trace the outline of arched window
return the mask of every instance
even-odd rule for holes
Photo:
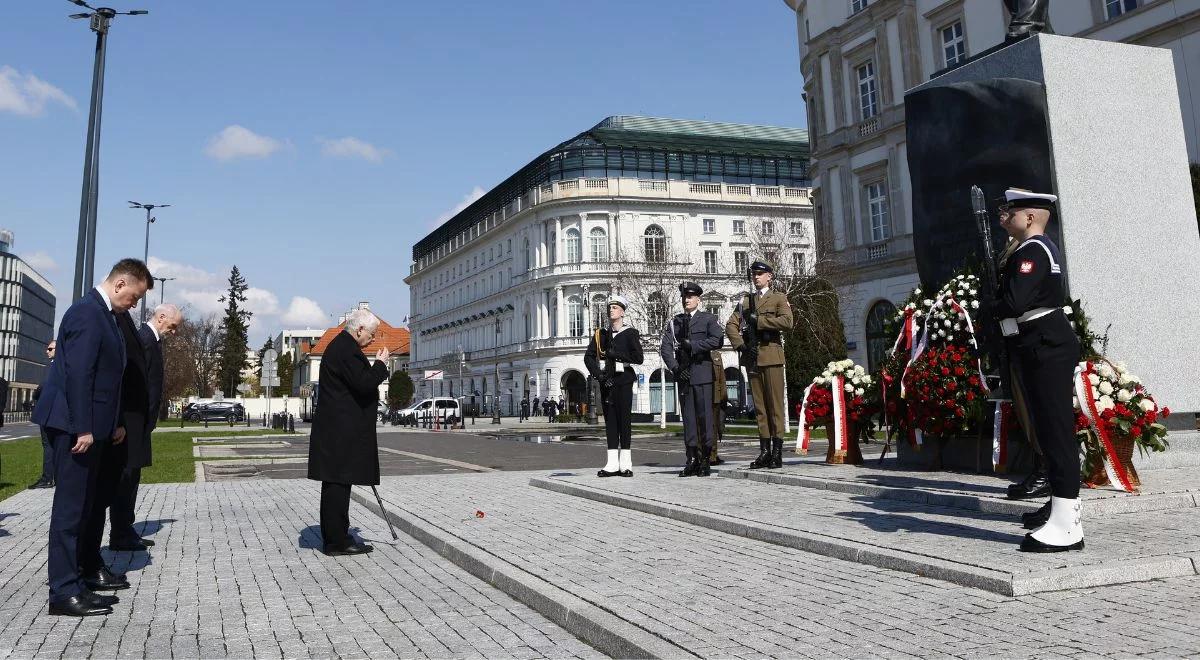
[[[549,256],[548,265],[553,266],[557,264],[557,236],[555,231],[549,231],[548,248]]]
[[[589,259],[593,262],[603,262],[608,260],[608,238],[605,229],[598,227],[594,227],[589,233]]]
[[[885,299],[873,304],[868,313],[866,323],[866,331],[868,366],[868,370],[873,372],[883,361],[886,356],[886,352],[896,338],[885,332],[886,322],[896,314],[896,307]]]
[[[580,263],[581,259],[581,238],[579,229],[571,228],[565,231],[564,247],[566,262],[571,264]]]
[[[593,320],[593,327],[603,327],[608,325],[607,297],[602,294],[597,294],[592,296],[592,301],[591,305]]]
[[[648,296],[645,313],[646,323],[646,333],[652,336],[658,336],[665,330],[668,318],[667,313],[667,308],[662,296],[661,292],[654,292]]]
[[[573,337],[582,337],[584,334],[584,305],[581,296],[573,295],[568,298],[567,303],[569,335]]]
[[[549,337],[555,337],[559,336],[558,319],[558,301],[556,297],[551,296],[549,317],[550,325]]]
[[[657,225],[650,225],[646,230],[644,234],[644,245],[645,259],[649,262],[660,262],[665,261],[665,248],[666,246],[664,229]]]

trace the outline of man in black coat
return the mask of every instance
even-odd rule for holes
[[[589,372],[599,384],[607,439],[607,463],[596,475],[603,478],[612,476],[632,477],[631,439],[632,389],[638,377],[631,365],[641,365],[644,361],[641,339],[637,329],[627,324],[625,318],[629,302],[624,296],[614,295],[608,301],[609,327],[596,329],[584,355],[584,363]]]
[[[44,428],[39,426],[43,450],[43,466],[41,475],[38,480],[29,486],[30,489],[48,488],[54,486],[54,451],[49,438]],[[45,350],[48,359],[52,365],[55,356],[56,342],[52,339],[47,345]],[[43,386],[39,384],[32,396],[32,401],[35,406],[43,391]]]
[[[165,304],[155,308],[152,318],[133,331],[131,318],[120,322],[128,349],[121,404],[126,432],[127,457],[110,509],[110,549],[117,551],[142,551],[155,543],[151,540],[142,538],[133,528],[137,493],[142,469],[152,464],[151,434],[156,426],[161,403],[163,379],[163,366],[161,338],[174,332],[183,319],[175,305]]]
[[[702,289],[696,282],[685,282],[679,286],[684,311],[674,317],[665,330],[660,344],[660,355],[664,364],[675,376],[683,423],[687,464],[678,476],[710,476],[710,455],[713,444],[712,419],[714,377],[711,352],[722,347],[724,333],[716,316],[699,308]]]
[[[320,401],[315,413],[310,436],[308,478],[322,482],[320,520],[325,553],[331,555],[360,554],[370,552],[373,548],[352,538],[349,533],[349,505],[351,485],[377,485],[380,481],[376,428],[376,413],[380,384],[388,379],[387,361],[390,354],[387,348],[379,348],[372,366],[362,351],[375,337],[380,320],[369,311],[360,309],[351,313],[342,331],[331,341],[322,358],[320,378]]]

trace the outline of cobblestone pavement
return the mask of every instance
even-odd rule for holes
[[[531,473],[386,478],[382,488],[387,504],[493,555],[497,561],[524,570],[677,645],[681,655],[690,652],[709,657],[806,657],[919,656],[998,657],[1193,656],[1200,652],[1200,631],[1194,624],[1194,606],[1200,596],[1200,576],[1011,598],[913,575],[810,554],[527,486]],[[662,476],[643,472],[627,482],[629,488]],[[736,480],[709,479],[712,488],[737,486]],[[775,491],[762,490],[766,504]],[[934,542],[928,551],[943,553]],[[809,491],[814,500],[826,494]]]
[[[82,619],[46,616],[46,537],[52,491],[26,491],[0,503],[0,658],[55,657],[372,657],[604,657],[514,599],[481,582],[405,535],[393,543],[380,518],[353,504],[350,519],[377,546],[374,554],[330,559],[319,552],[318,485],[308,481],[257,480],[215,484],[143,485],[138,511],[147,523],[144,535],[158,542],[151,553],[119,553],[109,556],[115,569],[127,571],[133,588],[115,593],[122,599],[111,616]]]

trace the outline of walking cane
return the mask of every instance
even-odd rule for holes
[[[387,523],[392,536],[393,540],[398,540],[398,537],[387,513],[377,489],[373,484],[371,488],[377,500],[380,510],[382,516]]]

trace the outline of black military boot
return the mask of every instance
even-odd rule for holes
[[[771,449],[770,468],[782,468],[782,448],[783,442],[782,438],[771,438]]]
[[[1032,512],[1027,512],[1022,514],[1022,524],[1025,529],[1035,529],[1047,523],[1049,519],[1051,511],[1051,504],[1049,501],[1039,509]]]
[[[698,449],[697,454],[696,468],[694,476],[707,477],[711,475],[710,460],[709,461],[710,453],[708,448],[703,446]]]
[[[1020,483],[1008,486],[1007,497],[1015,500],[1039,498],[1048,496],[1051,490],[1047,470],[1043,458],[1039,455],[1035,455],[1035,464],[1033,472]]]
[[[760,455],[749,464],[749,469],[756,469],[769,468],[771,464],[771,440],[768,438],[760,438]]]
[[[697,451],[695,447],[688,446],[686,449],[686,464],[684,469],[678,473],[678,477],[687,477],[695,475],[698,467],[697,456]]]

